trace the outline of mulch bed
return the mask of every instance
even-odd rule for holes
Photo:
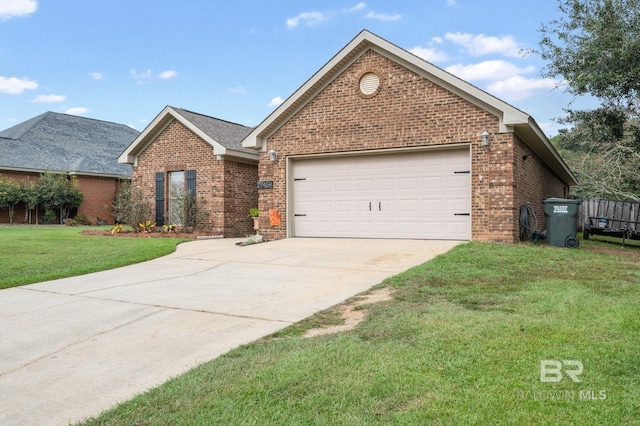
[[[134,232],[131,230],[122,230],[121,232],[112,234],[110,230],[82,230],[80,234],[87,235],[105,236],[114,237],[147,238],[177,238],[190,239],[221,238],[221,236],[213,236],[207,233],[199,231],[195,231],[190,233],[184,232],[162,232],[158,231],[146,232]]]

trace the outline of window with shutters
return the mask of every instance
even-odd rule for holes
[[[184,171],[171,171],[166,174],[166,198],[165,196],[165,174],[162,172],[156,174],[156,226],[164,225],[165,197],[166,201],[167,223],[179,225],[183,226],[188,225],[190,212],[193,208],[193,201],[196,195],[196,170],[188,170]]]
[[[185,181],[185,171],[173,171],[168,173],[168,219],[170,224],[183,225],[183,211],[184,201]]]

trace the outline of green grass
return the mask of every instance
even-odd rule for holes
[[[348,333],[302,339],[304,331],[323,322],[335,323],[335,315],[325,312],[257,342],[245,345],[85,422],[89,425],[206,425],[210,424],[247,425],[355,425],[388,424],[396,425],[503,424],[637,424],[640,417],[640,256],[637,251],[588,241],[575,251],[544,246],[469,243],[457,247],[448,253],[381,283],[396,289],[393,300],[372,305],[364,322]],[[541,360],[579,360],[584,366],[580,384],[566,378],[558,383],[541,383],[539,366]]]
[[[187,240],[174,238],[138,238],[86,235],[80,234],[83,229],[100,229],[98,228],[53,226],[1,226],[0,231],[0,262],[2,269],[0,276],[0,289],[48,280],[79,275],[109,269],[152,259],[173,252],[178,243]]]

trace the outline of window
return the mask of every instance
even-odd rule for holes
[[[168,223],[182,225],[184,196],[183,193],[185,189],[185,172],[183,171],[168,172],[168,199]]]

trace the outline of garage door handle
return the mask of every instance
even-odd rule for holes
[[[381,211],[381,202],[379,202],[379,211]]]
[[[456,213],[453,215],[458,216],[470,216],[470,213]]]
[[[371,204],[373,203],[369,202],[369,211],[371,211]]]
[[[305,217],[308,215],[304,214],[294,214],[295,217]]]

